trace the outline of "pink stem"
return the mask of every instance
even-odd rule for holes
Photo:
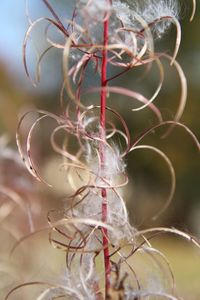
[[[108,65],[107,49],[109,34],[109,21],[107,17],[106,18],[104,22],[104,48],[102,51],[102,57],[101,80],[101,85],[102,89],[101,94],[101,99],[100,122],[101,127],[100,132],[100,136],[102,140],[106,141],[106,135],[105,131],[106,127],[106,97],[107,99],[106,91],[105,87],[107,86],[107,63]],[[109,255],[108,240],[108,233],[106,228],[103,228],[102,231],[103,238],[104,256],[105,278],[105,296],[107,297],[108,294],[108,290],[110,286],[110,274],[111,268]],[[102,205],[102,222],[106,223],[107,221],[107,193],[106,189],[102,189],[101,193],[103,198]],[[101,142],[100,148],[101,166],[103,173],[104,171],[105,159],[106,159],[105,154],[105,144]]]

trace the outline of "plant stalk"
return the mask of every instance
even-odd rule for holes
[[[108,53],[107,48],[109,36],[109,19],[107,16],[103,24],[104,28],[104,39],[103,43],[104,47],[102,51],[102,56],[101,79],[101,98],[100,121],[100,137],[103,141],[100,145],[100,149],[101,167],[102,173],[104,173],[105,159],[106,159],[105,154],[106,131],[106,105],[107,93],[105,87],[106,89],[107,83],[107,75]],[[110,285],[110,274],[111,268],[109,255],[108,238],[108,233],[106,228],[102,228],[102,233],[104,252],[104,257],[105,279],[105,298],[107,298],[108,292]],[[102,202],[102,222],[106,223],[107,221],[107,193],[106,189],[102,189],[101,193],[103,201]]]

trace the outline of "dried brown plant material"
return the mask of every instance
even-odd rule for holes
[[[62,157],[62,166],[65,170],[67,180],[71,187],[72,194],[66,196],[63,209],[49,211],[47,216],[48,226],[22,237],[13,248],[13,253],[23,242],[39,232],[49,232],[49,242],[56,249],[63,251],[66,256],[65,274],[61,284],[53,284],[41,281],[26,282],[15,287],[6,295],[5,300],[18,290],[27,286],[44,285],[43,291],[38,293],[37,300],[54,299],[58,298],[99,300],[106,299],[117,300],[167,299],[176,300],[180,299],[176,294],[174,276],[169,262],[161,252],[151,246],[150,241],[155,237],[163,233],[174,234],[191,242],[199,248],[199,241],[187,234],[176,229],[159,227],[139,231],[130,224],[127,210],[123,195],[123,189],[128,182],[125,159],[133,151],[143,149],[153,151],[165,161],[171,175],[171,184],[166,202],[154,218],[160,216],[170,204],[175,190],[175,174],[171,161],[161,150],[151,145],[146,145],[141,143],[146,136],[162,126],[167,127],[164,138],[176,127],[181,127],[190,135],[199,151],[199,141],[187,126],[179,123],[184,110],[187,96],[187,85],[184,73],[176,60],[181,41],[181,27],[178,20],[180,12],[179,1],[160,1],[151,0],[122,2],[117,0],[74,0],[74,8],[71,19],[63,21],[48,0],[42,0],[53,18],[42,17],[34,21],[29,18],[30,26],[25,36],[23,52],[25,71],[35,86],[40,77],[40,65],[43,58],[50,49],[60,49],[63,54],[63,84],[60,96],[62,112],[60,116],[39,109],[38,116],[31,126],[26,136],[21,138],[21,126],[30,113],[23,115],[17,128],[17,143],[20,154],[29,172],[39,181],[51,186],[40,174],[39,165],[32,156],[33,134],[38,125],[46,119],[55,120],[55,126],[50,135],[50,144],[54,152]],[[173,120],[164,120],[160,110],[154,102],[163,86],[165,72],[162,61],[164,59],[177,71],[180,82],[180,101]],[[112,108],[112,102],[108,107],[107,100],[111,94],[123,96],[124,105],[131,100],[133,114],[148,107],[156,116],[156,123],[136,137],[132,137],[125,120],[116,109]],[[157,68],[159,75],[157,86],[152,96],[148,98],[141,93],[121,86],[112,85],[112,81],[133,69],[145,66],[148,71],[154,64]],[[30,76],[27,64],[26,49],[32,30],[41,22],[47,22],[44,37],[50,46],[38,57],[35,80]],[[172,23],[176,28],[175,46],[171,55],[156,52],[155,41],[166,33]],[[101,86],[90,86],[84,89],[85,75],[89,69],[91,76],[99,76]],[[142,261],[139,270],[134,263],[134,257],[142,254],[142,259],[149,262],[145,265],[145,270],[151,270],[151,276],[143,272]],[[48,35],[53,26],[62,34],[63,42],[57,43]],[[100,98],[100,105],[95,105],[91,96],[90,104],[83,99],[97,93]],[[192,21],[196,8],[196,2],[193,0]],[[108,70],[111,66],[115,73],[108,77]],[[12,210],[12,207],[5,207],[3,212]],[[116,144],[118,140],[122,141],[123,147]],[[61,133],[63,138],[58,140]],[[117,126],[113,120],[117,120]]]

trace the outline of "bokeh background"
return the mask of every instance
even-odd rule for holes
[[[160,138],[162,132],[157,132],[148,137],[144,142],[158,147],[166,153],[173,163],[176,172],[177,180],[176,192],[172,203],[165,213],[156,222],[152,221],[152,217],[159,209],[165,201],[170,186],[169,173],[165,165],[159,158],[145,150],[131,155],[126,162],[130,178],[125,196],[129,210],[129,214],[133,224],[139,228],[151,227],[159,225],[179,228],[200,238],[200,163],[199,154],[191,137],[178,127],[164,140]],[[25,33],[28,27],[28,23],[25,11],[25,0],[1,0],[0,19],[0,141],[5,144],[5,136],[8,141],[9,148],[16,149],[15,140],[15,134],[19,116],[25,111],[37,108],[45,109],[52,112],[59,113],[59,94],[62,76],[61,67],[61,52],[55,51],[49,52],[42,63],[41,81],[35,89],[25,74],[22,59],[22,46]],[[200,40],[199,36],[200,20],[200,2],[197,3],[197,13],[192,23],[189,22],[191,7],[190,1],[182,2],[183,7],[181,16],[182,34],[182,43],[177,59],[180,63],[186,75],[188,83],[188,100],[182,120],[196,135],[200,140],[200,124],[199,120],[200,110],[199,98],[200,92]],[[200,299],[200,289],[198,284],[200,279],[200,255],[193,246],[174,238],[164,237],[155,242],[162,251],[167,255],[172,264],[177,280],[177,285],[183,296],[187,295],[186,299]],[[57,205],[56,199],[62,196],[65,191],[65,180],[57,172],[54,178],[56,162],[47,147],[46,131],[50,125],[46,125],[43,129],[43,136],[38,136],[36,154],[40,158],[41,166],[45,175],[51,181],[56,182],[56,188],[53,192],[48,189],[36,184],[38,190],[44,199],[43,203],[44,207],[53,207]],[[166,117],[172,117],[176,110],[180,92],[180,88],[176,72],[165,63],[165,80],[163,88],[156,100],[157,104]],[[156,70],[152,69],[151,73],[142,79],[143,70],[134,70],[132,75],[125,76],[115,83],[133,88],[149,96],[155,87],[157,76]],[[145,112],[133,114],[128,105],[124,105],[123,99],[117,99],[117,105],[131,129],[133,136],[135,136],[153,124],[153,118]],[[6,184],[10,187],[18,185],[11,176],[19,176],[18,170],[14,172],[12,163],[4,165],[1,160],[0,184]],[[170,55],[173,49],[175,38],[175,31],[173,27],[163,39],[156,42],[157,51],[167,50]],[[34,19],[44,15],[48,17],[49,13],[40,0],[34,0],[29,3],[30,16]],[[70,14],[70,1],[60,0],[50,1],[61,15]],[[33,50],[34,46],[30,41],[28,48],[28,65],[33,75],[36,61],[35,55]],[[42,27],[34,31],[33,39],[37,41],[39,51],[45,48],[45,43],[42,38]],[[3,147],[0,143],[1,151]]]

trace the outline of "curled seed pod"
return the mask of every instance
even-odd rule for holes
[[[62,112],[61,116],[41,110],[37,111],[37,117],[30,127],[24,141],[20,133],[22,124],[29,113],[22,116],[18,126],[16,138],[19,151],[28,170],[37,180],[51,186],[41,175],[32,154],[33,134],[37,126],[46,119],[55,120],[55,126],[50,135],[50,145],[55,153],[63,158],[61,166],[66,172],[66,179],[72,192],[65,197],[63,207],[58,210],[51,210],[47,215],[48,226],[22,237],[14,246],[13,251],[26,240],[37,233],[48,231],[50,244],[55,248],[64,252],[66,259],[65,271],[56,284],[47,283],[39,280],[19,285],[7,292],[6,300],[18,290],[28,286],[43,286],[43,290],[38,293],[37,300],[60,298],[100,300],[111,299],[166,299],[177,300],[174,277],[169,262],[162,253],[151,246],[150,240],[162,233],[172,233],[182,237],[199,247],[199,242],[191,236],[176,229],[164,228],[152,228],[140,231],[130,224],[128,213],[123,195],[123,189],[128,183],[125,158],[132,151],[146,149],[153,151],[165,160],[171,174],[171,186],[167,201],[156,217],[163,213],[171,202],[175,189],[175,174],[171,161],[162,151],[153,146],[140,144],[148,134],[163,126],[168,126],[165,136],[175,127],[182,127],[191,137],[199,149],[199,142],[193,133],[184,125],[179,122],[184,110],[187,94],[187,83],[183,72],[176,59],[181,40],[181,28],[178,20],[180,11],[179,1],[163,0],[128,1],[123,2],[116,0],[74,0],[74,8],[71,17],[63,21],[48,0],[42,0],[52,16],[33,21],[29,18],[30,26],[26,34],[23,47],[25,71],[30,79],[26,55],[27,44],[33,28],[42,22],[47,23],[44,38],[49,44],[46,50],[39,56],[36,73],[36,80],[31,79],[34,84],[39,80],[41,60],[50,49],[61,49],[63,56],[63,83],[60,96]],[[154,101],[158,96],[164,83],[164,74],[163,59],[173,66],[179,75],[181,92],[179,105],[173,120],[163,121],[163,116]],[[129,99],[133,102],[132,113],[148,108],[156,115],[156,123],[136,137],[132,137],[125,118],[112,107],[112,103],[107,103],[113,94],[121,97],[124,106]],[[142,92],[112,84],[114,80],[134,69],[145,65],[147,71],[154,65],[158,68],[159,79],[153,95],[149,98],[144,96]],[[176,27],[175,47],[171,55],[156,53],[156,39],[162,37],[172,24]],[[58,43],[51,37],[50,30],[55,27],[62,37],[62,41]],[[87,80],[88,73],[98,79],[100,86],[96,82],[88,87]],[[22,201],[10,192],[14,202],[21,205]],[[100,105],[94,103],[97,94],[100,98]],[[192,20],[196,7],[196,1],[193,2]],[[134,259],[139,261],[139,268],[133,263]],[[114,70],[108,77],[108,68]],[[10,206],[3,209],[9,211],[14,208]],[[134,101],[139,102],[138,106],[134,107]],[[145,263],[144,272],[142,262]]]

